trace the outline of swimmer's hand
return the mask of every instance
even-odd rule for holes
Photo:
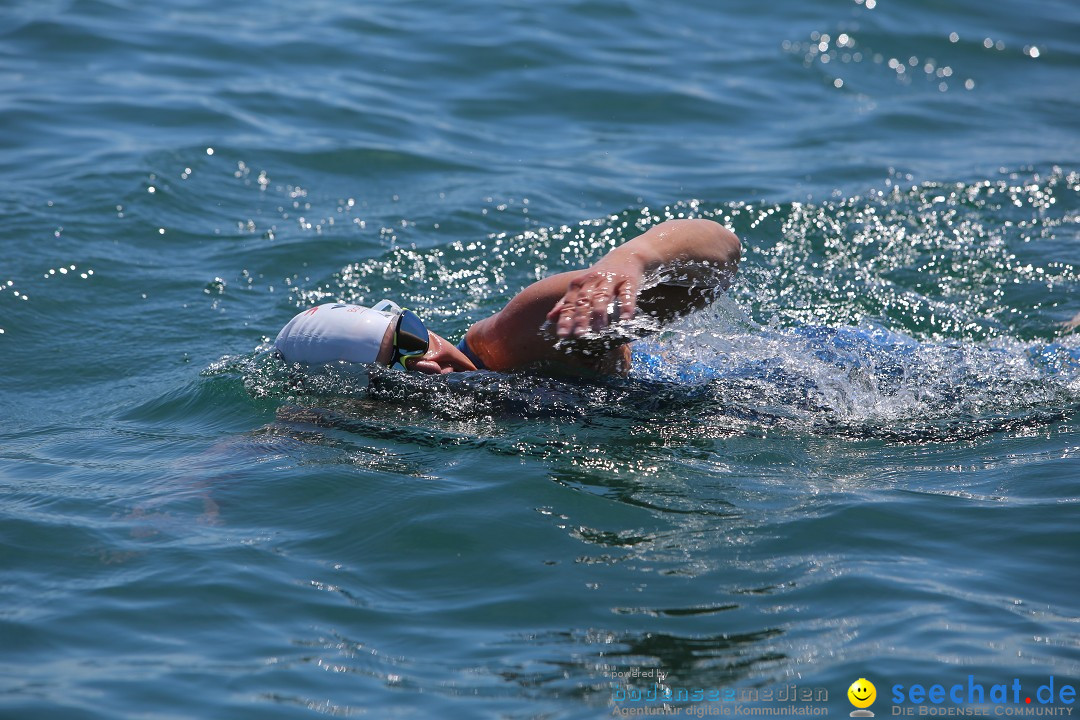
[[[554,326],[555,334],[560,340],[579,338],[587,334],[601,332],[614,322],[634,319],[637,308],[637,301],[645,271],[645,262],[635,253],[619,254],[613,252],[607,255],[586,272],[574,277],[564,295],[547,314],[547,321]]]

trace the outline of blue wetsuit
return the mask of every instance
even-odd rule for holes
[[[487,369],[485,365],[481,360],[469,347],[464,336],[463,336],[456,347],[476,366],[477,370],[483,370]]]

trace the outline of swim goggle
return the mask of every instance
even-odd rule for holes
[[[405,364],[405,358],[423,356],[429,350],[429,334],[424,324],[418,316],[410,310],[402,308],[392,301],[383,299],[372,308],[376,311],[396,315],[396,322],[393,338],[393,356],[387,367],[392,367],[398,363],[404,371],[408,369]]]

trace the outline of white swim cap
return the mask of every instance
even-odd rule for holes
[[[339,361],[362,363],[374,363],[387,330],[401,309],[390,301],[383,300],[372,308],[342,303],[331,303],[315,306],[296,315],[278,334],[274,345],[286,361],[313,364],[324,364]]]

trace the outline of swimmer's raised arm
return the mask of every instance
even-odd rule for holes
[[[602,330],[613,320],[628,320],[634,317],[638,308],[655,315],[663,322],[701,307],[714,297],[716,292],[727,289],[735,273],[742,247],[733,232],[712,221],[697,219],[668,221],[650,228],[647,232],[612,250],[590,268],[571,280],[564,294],[546,315],[547,320],[555,324],[557,337],[564,339]],[[641,293],[640,289],[644,277],[660,272],[666,277],[657,285]]]
[[[641,311],[651,314],[662,323],[705,306],[721,291],[727,289],[735,273],[742,248],[735,234],[713,221],[698,219],[669,221],[655,226],[641,235],[609,252],[590,268],[558,274],[534,283],[515,296],[499,313],[470,327],[465,342],[490,370],[508,370],[550,360],[564,364],[569,360],[601,372],[616,372],[626,364],[626,345],[609,348],[591,356],[583,343],[579,353],[556,347],[557,340],[572,340],[607,327],[614,320],[629,320]],[[642,286],[652,274],[660,274],[661,282],[642,291]],[[542,330],[548,322],[552,333]]]

